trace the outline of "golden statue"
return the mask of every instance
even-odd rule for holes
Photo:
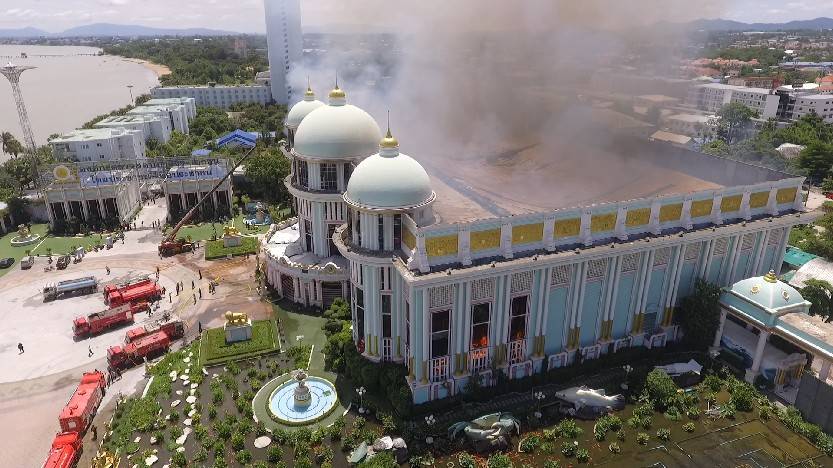
[[[27,225],[23,224],[22,224],[18,226],[18,236],[21,238],[28,238],[30,235],[30,231]]]
[[[226,225],[222,227],[224,232],[224,237],[227,237],[240,236],[240,232],[239,231],[235,226],[231,225]]]
[[[106,451],[99,451],[96,455],[92,460],[91,466],[94,468],[117,468],[120,462],[120,458],[115,454],[110,453]]]
[[[228,324],[235,325],[240,324],[244,324],[248,323],[249,319],[248,315],[245,313],[236,313],[229,311],[225,313],[225,318]]]

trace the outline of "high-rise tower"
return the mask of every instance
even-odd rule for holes
[[[301,92],[294,93],[289,80],[289,74],[293,67],[297,66],[302,58],[303,42],[301,27],[301,21],[300,0],[264,0],[265,7],[268,53],[271,77],[271,90],[274,101],[280,104],[291,104],[300,98]]]
[[[24,143],[28,152],[33,155],[37,152],[33,133],[21,92],[19,83],[20,75],[25,71],[37,67],[29,66],[15,66],[10,61],[7,65],[0,67],[0,73],[8,79],[11,84],[13,94],[16,105],[21,127],[24,137]]]

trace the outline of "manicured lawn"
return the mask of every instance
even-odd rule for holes
[[[211,222],[207,222],[196,225],[186,225],[181,229],[176,237],[185,237],[190,236],[193,241],[203,241],[211,239],[216,234],[219,239],[223,234],[223,228],[224,224],[220,222],[214,223],[214,227]],[[243,235],[252,234],[264,234],[270,229],[268,225],[257,227],[253,229],[248,228],[243,224],[244,216],[236,216],[234,225]]]
[[[243,237],[239,246],[226,248],[223,244],[224,240],[206,241],[205,260],[211,260],[219,258],[225,258],[229,255],[236,256],[248,254],[253,254],[257,252],[258,244],[257,238],[253,237]]]
[[[19,268],[18,261],[26,255],[26,251],[31,250],[32,255],[47,255],[48,249],[52,249],[53,256],[70,252],[72,246],[86,246],[100,242],[101,236],[97,235],[73,237],[55,237],[48,234],[48,224],[33,224],[31,228],[31,233],[42,236],[38,242],[25,246],[13,247],[10,240],[17,236],[16,230],[0,237],[0,258],[5,258],[10,257],[15,259],[15,264],[11,267],[7,269],[0,269],[0,278],[9,271],[14,268]]]
[[[251,340],[237,342],[229,344],[225,343],[225,332],[223,328],[216,328],[205,331],[203,335],[200,355],[203,365],[215,365],[234,360],[247,358],[278,351],[280,346],[274,321],[270,320],[252,321],[252,336]]]
[[[288,311],[273,303],[273,308],[275,312],[275,316],[279,321],[281,325],[281,329],[284,330],[286,339],[286,348],[301,345],[314,345],[309,370],[319,372],[324,371],[324,357],[321,351],[326,343],[326,337],[322,328],[326,320],[322,317],[293,312]]]

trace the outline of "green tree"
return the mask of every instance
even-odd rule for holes
[[[5,154],[15,154],[13,150],[15,150],[21,145],[14,136],[14,135],[9,132],[3,132],[0,135],[0,150]]]
[[[716,139],[709,142],[702,146],[701,150],[705,153],[710,155],[722,157],[727,157],[730,153],[730,147],[724,140]]]
[[[817,183],[830,175],[831,167],[833,167],[833,145],[818,141],[814,141],[808,145],[802,150],[797,159],[798,166],[807,171],[807,174],[811,181]]]
[[[32,163],[30,158],[14,158],[7,161],[3,164],[4,171],[12,177],[16,182],[21,193],[32,181]]]
[[[677,318],[684,332],[683,341],[691,348],[697,350],[706,350],[712,343],[719,324],[720,310],[719,301],[720,287],[701,279],[697,279],[693,294],[681,299]]]
[[[723,106],[717,113],[719,120],[719,128],[720,132],[724,137],[724,141],[730,144],[735,141],[738,132],[748,127],[753,117],[757,116],[757,113],[752,109],[741,103],[735,102],[731,102]]]
[[[677,394],[678,387],[667,373],[659,369],[654,369],[648,375],[646,379],[644,390],[648,397],[657,409],[664,409]]]
[[[805,281],[805,285],[800,291],[803,298],[812,304],[809,311],[810,315],[819,316],[823,318],[826,323],[833,321],[833,286],[828,281],[815,279],[809,279]]]
[[[288,204],[289,195],[283,183],[284,178],[289,174],[290,165],[288,160],[275,148],[259,148],[255,149],[256,153],[245,162],[245,170],[246,176],[251,185],[251,191],[253,195],[274,203]]]

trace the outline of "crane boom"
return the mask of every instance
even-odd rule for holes
[[[219,180],[211,190],[201,197],[197,204],[188,211],[184,217],[180,220],[166,237],[163,242],[172,242],[176,239],[176,235],[181,228],[189,221],[205,201],[209,197],[222,185],[224,181],[228,179],[239,166],[253,153],[255,148],[253,147],[237,161],[237,163],[227,172],[223,178]]]

